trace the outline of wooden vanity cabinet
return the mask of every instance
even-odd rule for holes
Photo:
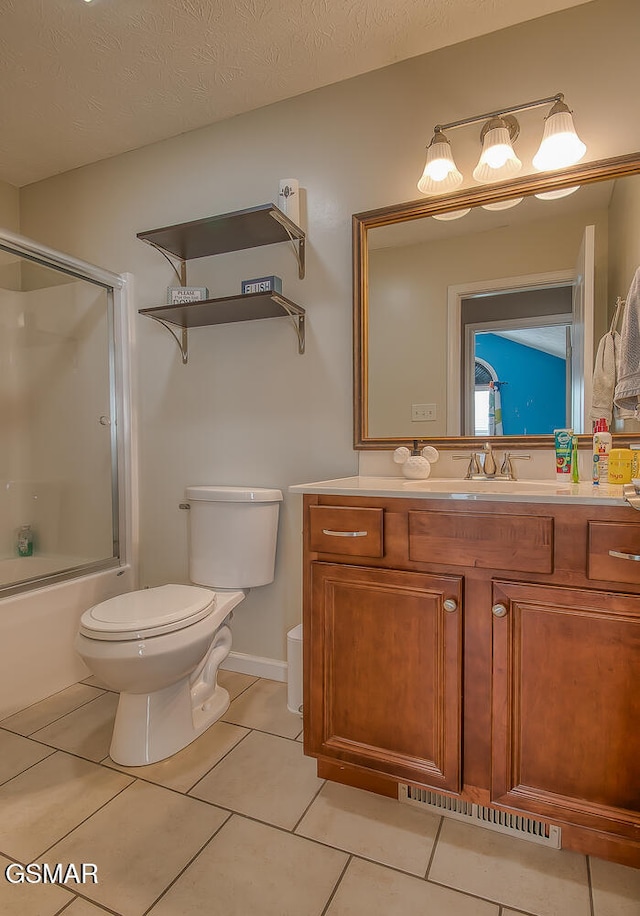
[[[497,581],[493,583],[494,610],[493,629],[493,695],[491,797],[495,803],[533,812],[547,819],[570,818],[574,824],[597,830],[609,819],[615,822],[620,836],[640,840],[640,694],[638,682],[640,658],[640,596]]]
[[[311,567],[311,599],[314,613],[310,629],[311,665],[313,670],[309,746],[334,760],[374,769],[378,773],[459,793],[461,786],[461,672],[462,668],[461,577],[437,575],[318,562]]]
[[[640,564],[625,556],[640,555],[640,516],[629,507],[466,501],[351,497],[313,494],[304,496],[304,703],[305,753],[316,757],[320,776],[397,797],[398,783],[408,783],[480,804],[518,812],[562,827],[562,846],[640,867]]]

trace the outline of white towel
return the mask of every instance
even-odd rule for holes
[[[638,408],[640,404],[640,268],[637,268],[627,296],[621,331],[620,352],[618,363],[618,376],[614,396],[614,402],[619,408],[632,411],[638,416]]]
[[[616,349],[619,353],[620,345],[620,335],[616,332],[609,332],[600,339],[595,359],[592,386],[592,403],[590,416],[593,421],[603,417],[606,421],[610,428],[612,421],[614,392],[616,384]]]
[[[614,405],[614,393],[619,374],[619,366],[621,355],[621,337],[619,333],[614,331],[609,331],[603,337],[599,343],[595,359],[592,386],[592,404],[590,418],[594,421],[600,418],[605,418],[610,429],[612,425],[612,418],[621,419],[633,418],[636,414],[633,409],[621,408]]]

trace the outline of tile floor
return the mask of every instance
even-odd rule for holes
[[[300,718],[286,711],[286,685],[223,671],[221,681],[234,697],[228,713],[185,751],[166,761],[143,768],[120,768],[107,756],[117,697],[88,679],[0,722],[0,913],[4,916],[97,916],[108,913],[126,916],[420,916],[640,916],[640,871],[563,851],[557,851],[419,811],[379,796],[317,779],[314,761],[302,756]],[[10,883],[4,870],[11,863],[96,863],[99,884],[65,885]]]

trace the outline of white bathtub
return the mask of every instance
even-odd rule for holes
[[[76,682],[90,673],[72,648],[80,616],[85,609],[98,602],[136,587],[133,572],[129,565],[72,579],[58,584],[23,592],[0,600],[0,719],[30,704],[38,701]],[[34,561],[33,565],[46,563],[47,557],[13,558],[2,562],[19,563]]]

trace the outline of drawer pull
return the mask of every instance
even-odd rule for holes
[[[498,618],[504,618],[507,614],[507,609],[505,605],[501,603],[496,603],[498,604],[493,605],[492,610],[493,615]]]
[[[443,603],[444,608],[447,613],[452,613],[456,611],[458,607],[458,604],[455,598],[446,598]]]
[[[609,555],[614,557],[627,560],[640,561],[640,555],[636,554],[632,554],[624,552],[613,550],[609,550]]]
[[[368,536],[368,531],[340,531],[328,529],[322,529],[322,533],[329,536],[336,537],[364,537]]]

